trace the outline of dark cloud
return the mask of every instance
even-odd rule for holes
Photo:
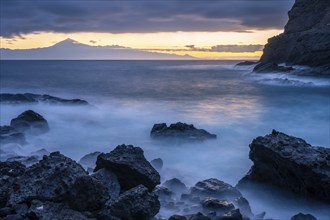
[[[286,22],[287,18],[287,12],[291,7],[294,0],[206,0],[202,1],[186,0],[176,0],[166,1],[162,0],[146,1],[133,0],[129,1],[108,1],[74,0],[68,1],[60,0],[56,1],[28,0],[1,0],[1,36],[8,37],[15,35],[20,35],[32,32],[37,32],[44,31],[68,33],[75,32],[109,32],[113,33],[142,32],[194,31],[233,31],[242,32],[252,29],[261,29],[282,28]]]

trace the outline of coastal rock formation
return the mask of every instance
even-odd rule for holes
[[[250,152],[249,157],[254,163],[247,175],[239,182],[238,187],[244,187],[244,184],[255,181],[271,184],[305,196],[311,197],[325,201],[330,203],[330,148],[314,147],[307,143],[302,139],[287,135],[283,133],[273,130],[271,134],[254,139],[250,145]]]
[[[188,190],[179,179],[175,178],[165,182],[162,186],[158,186],[154,191],[158,196],[162,207],[168,212],[176,213],[181,215],[174,215],[169,219],[240,219],[238,220],[256,217],[252,213],[248,202],[242,195],[239,190],[234,187],[215,178],[203,180],[198,182]]]
[[[44,94],[44,95],[28,93],[20,94],[0,93],[0,103],[13,104],[35,103],[59,104],[81,105],[88,105],[88,102],[84,100],[78,99],[64,99],[57,97],[49,95]]]
[[[155,139],[171,138],[176,139],[180,139],[190,141],[203,141],[207,139],[213,139],[217,138],[215,134],[211,134],[203,129],[198,129],[193,126],[195,125],[178,122],[176,124],[172,124],[169,126],[166,125],[166,123],[154,124],[154,125],[151,131],[150,136]]]
[[[130,145],[118,145],[114,150],[109,153],[105,154],[100,154],[97,159],[95,171],[104,168],[116,174],[120,183],[122,190],[127,190],[142,184],[148,188],[151,192],[155,187],[156,185],[160,184],[160,176],[158,172],[153,168],[149,162],[145,159],[143,150],[141,148]]]
[[[325,67],[324,73],[330,74],[330,25],[330,5],[328,0],[296,0],[292,8],[288,13],[289,19],[284,29],[284,33],[274,37],[270,38],[264,48],[262,57],[260,58],[260,62],[264,64],[269,63],[285,63],[289,65],[304,65],[314,67]],[[258,70],[257,66],[254,70]]]
[[[27,110],[15,118],[11,120],[10,126],[20,132],[28,132],[34,134],[40,134],[45,133],[49,131],[49,128],[48,123],[44,117],[37,113],[31,110]]]
[[[309,214],[308,214],[299,213],[291,217],[291,220],[317,220],[313,215]]]
[[[142,184],[145,178],[135,175],[133,180],[140,185],[128,190],[124,190],[115,174],[104,168],[100,169],[91,175],[86,172],[81,165],[57,152],[52,152],[49,156],[45,156],[37,163],[27,168],[19,162],[0,162],[0,219],[64,219],[75,220],[79,219],[83,220],[92,219],[117,219],[137,219],[146,220],[151,219],[158,213],[160,206],[157,196]],[[118,162],[128,155],[126,151],[120,151],[117,149],[116,153]],[[130,153],[137,153],[139,158],[141,151],[143,157],[143,152],[139,147],[135,151],[129,147]],[[130,178],[129,171],[127,178]],[[120,152],[124,153],[119,156]]]

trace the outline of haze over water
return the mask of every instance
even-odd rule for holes
[[[65,98],[78,98],[87,100],[93,107],[50,105],[41,104],[35,105],[1,105],[1,125],[9,124],[10,120],[25,110],[31,109],[41,114],[48,120],[51,132],[38,138],[26,137],[30,145],[21,148],[15,147],[11,148],[18,153],[26,153],[42,148],[52,151],[58,150],[78,161],[83,155],[96,151],[108,152],[118,145],[124,143],[142,147],[148,160],[159,157],[164,160],[163,180],[177,176],[190,186],[203,179],[214,177],[234,185],[246,174],[252,164],[248,157],[249,150],[248,146],[255,137],[267,134],[273,129],[302,138],[314,146],[330,147],[329,111],[330,107],[329,99],[330,85],[329,78],[295,77],[290,75],[272,74],[261,75],[249,74],[250,70],[233,66],[238,61],[1,61],[1,92],[48,94]],[[152,141],[149,136],[153,124],[164,122],[169,124],[179,122],[192,123],[198,128],[202,128],[218,136],[217,140],[201,143],[171,143]],[[276,219],[287,218],[301,211],[305,210],[321,219],[326,219],[329,213],[326,206],[314,207],[296,201],[288,208],[285,200],[275,209],[271,201],[262,203],[250,193],[248,198],[255,213],[266,211],[268,216]]]

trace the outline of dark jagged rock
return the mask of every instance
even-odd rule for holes
[[[14,128],[10,126],[0,126],[0,143],[3,144],[12,143],[25,144],[26,142],[24,133],[18,131]]]
[[[309,214],[308,214],[299,213],[291,217],[291,220],[317,220],[313,215]]]
[[[68,201],[70,207],[75,210],[80,211],[93,211],[98,210],[104,207],[106,201],[110,199],[108,189],[102,182],[90,176],[81,176],[76,178],[75,182],[71,188],[69,192],[69,196]]]
[[[68,195],[70,188],[75,182],[77,178],[82,176],[87,175],[86,171],[78,164],[74,161],[64,156],[58,152],[50,153],[50,156],[46,156],[38,163],[28,168],[24,173],[24,174],[16,178],[13,185],[13,189],[10,193],[9,204],[17,204],[25,202],[29,202],[35,199],[53,201],[61,201]]]
[[[237,63],[236,66],[248,66],[258,64],[258,61],[242,61],[244,62]]]
[[[190,215],[187,215],[187,220],[210,220],[212,219],[204,215],[200,212],[198,212],[198,213]]]
[[[213,210],[217,210],[225,212],[227,212],[232,210],[236,207],[233,204],[225,200],[221,200],[211,197],[206,197],[202,202],[202,206],[205,208]]]
[[[234,187],[224,182],[214,178],[211,178],[197,183],[189,190],[191,190],[191,194],[197,195],[205,197],[215,197],[221,199],[226,199],[233,200],[237,198],[242,196],[242,194]]]
[[[117,176],[111,172],[105,169],[101,169],[91,175],[94,178],[100,181],[107,189],[109,197],[107,200],[107,204],[118,198],[120,191],[120,185],[118,181]]]
[[[329,62],[330,58],[330,37],[329,39],[330,31],[329,25],[330,15],[330,5],[328,0],[296,0],[292,8],[289,12],[289,19],[284,29],[284,33],[269,39],[263,51],[260,61],[262,63],[286,63],[290,65],[305,65],[315,67],[320,67],[325,66],[325,71],[323,72],[330,75],[330,66]]]
[[[20,176],[23,175],[26,170],[26,166],[21,163],[16,161],[10,162],[6,161],[8,162],[0,162],[0,173],[1,177],[7,176],[14,177]]]
[[[239,182],[238,187],[244,187],[244,185],[252,181],[257,181],[274,185],[302,195],[311,197],[325,201],[330,202],[330,148],[314,147],[307,143],[302,139],[287,135],[283,133],[273,130],[272,134],[267,135],[263,137],[258,137],[251,142],[250,147],[250,158],[254,163],[247,175]]]
[[[182,194],[182,193],[186,193],[188,190],[188,189],[185,184],[180,181],[179,179],[175,178],[168,180],[163,183],[163,185],[169,189],[170,190],[174,192]]]
[[[253,70],[254,72],[259,73],[277,72],[288,72],[294,70],[294,68],[290,67],[283,66],[279,66],[279,65],[273,62],[269,62],[267,63],[261,63],[255,66]]]
[[[26,131],[30,132],[34,134],[39,134],[44,133],[49,131],[49,127],[47,122],[44,118],[44,117],[37,113],[31,110],[27,110],[15,118],[11,120],[11,127],[21,132],[26,132]]]
[[[163,166],[163,160],[161,158],[157,158],[150,161],[150,162],[153,167],[158,170],[161,170]]]
[[[71,209],[65,204],[61,203],[56,203],[47,201],[43,201],[33,200],[31,204],[31,206],[28,211],[25,215],[28,219],[34,220],[37,219],[41,219],[64,220],[62,219],[69,220],[97,220],[91,216],[91,214],[79,212]]]
[[[155,187],[156,185],[160,184],[160,176],[158,173],[145,158],[143,150],[139,147],[135,147],[131,145],[118,145],[114,150],[109,153],[105,154],[100,154],[97,159],[95,171],[103,168],[107,169],[116,174],[120,183],[121,189],[124,191],[132,188],[141,184],[145,185],[151,192]]]
[[[233,210],[232,210],[223,215],[222,220],[243,220],[243,218],[242,214],[241,214],[239,209],[235,209]]]
[[[186,220],[188,219],[184,216],[180,215],[173,215],[167,220]]]
[[[47,95],[34,94],[30,93],[18,94],[0,93],[0,103],[16,104],[27,103],[41,103],[56,104],[60,104],[81,105],[88,105],[88,102],[84,100],[78,99],[63,99],[58,97]]]
[[[140,185],[127,191],[120,195],[120,197],[113,202],[108,208],[101,211],[98,215],[98,219],[107,219],[106,216],[115,216],[121,219],[133,220],[137,219],[141,220],[145,220],[152,219],[158,212],[160,208],[160,204],[156,195],[152,193],[150,193],[146,187],[142,185]]]
[[[155,139],[169,138],[186,140],[191,141],[203,141],[207,139],[215,139],[216,135],[215,134],[211,134],[203,129],[198,129],[193,126],[195,125],[178,122],[178,123],[167,126],[166,123],[156,124],[155,123],[151,131],[150,136]]]

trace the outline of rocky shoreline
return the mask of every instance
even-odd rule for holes
[[[140,219],[210,219],[231,220],[264,219],[266,213],[253,213],[248,201],[239,190],[251,182],[260,182],[278,187],[300,195],[330,203],[330,148],[312,147],[301,139],[274,130],[271,134],[254,139],[250,145],[250,158],[254,163],[248,174],[240,180],[236,187],[217,179],[213,178],[202,180],[191,186],[186,186],[178,177],[161,182],[161,173],[163,162],[161,158],[156,158],[150,162],[146,160],[142,148],[129,145],[120,145],[108,153],[96,152],[88,154],[81,158],[79,163],[57,152],[50,153],[45,150],[38,151],[29,156],[23,156],[1,157],[0,168],[0,218],[5,219]],[[30,110],[22,113],[19,117],[19,123],[28,124],[23,130],[19,130],[22,134],[37,125],[43,132],[34,135],[39,135],[51,128],[44,117],[37,113]],[[178,137],[184,132],[194,132],[211,135],[206,131],[184,123],[176,123],[165,137]],[[296,220],[316,218],[308,214],[299,213],[291,218]],[[13,136],[9,139],[4,139],[1,132],[1,143],[15,142],[20,136]],[[161,208],[172,215],[168,218],[157,213]],[[162,131],[171,128],[162,124]],[[173,127],[183,128],[177,131]]]

